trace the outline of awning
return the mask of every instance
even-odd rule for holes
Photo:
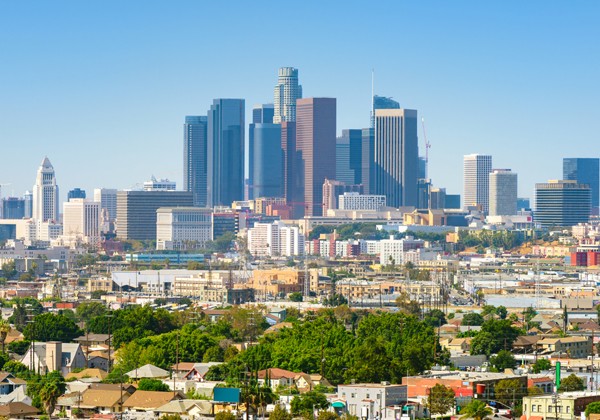
[[[340,401],[337,401],[332,403],[332,407],[337,408],[345,408],[345,403]]]

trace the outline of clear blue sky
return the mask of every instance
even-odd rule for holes
[[[562,177],[562,157],[595,157],[600,155],[600,24],[600,2],[594,1],[342,1],[90,1],[4,1],[0,2],[0,183],[12,183],[5,193],[21,194],[33,185],[38,165],[47,154],[56,170],[63,197],[72,187],[106,187],[127,188],[153,175],[182,182],[182,126],[185,115],[204,115],[214,97],[240,97],[246,99],[247,111],[256,103],[272,102],[278,66],[297,66],[305,96],[327,96],[338,98],[337,130],[368,126],[372,68],[376,69],[376,94],[394,97],[404,107],[417,109],[425,119],[430,143],[430,175],[436,186],[447,187],[450,193],[462,193],[462,155],[472,153],[493,154],[494,166],[518,171],[520,196],[532,196],[534,183]]]

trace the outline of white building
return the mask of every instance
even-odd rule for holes
[[[207,242],[211,240],[213,235],[212,220],[212,209],[189,207],[180,207],[174,208],[166,207],[157,209],[157,229],[156,246],[158,250],[174,250],[195,249],[204,248]]]
[[[380,265],[387,265],[392,264],[401,265],[405,264],[405,253],[408,251],[418,249],[424,247],[424,241],[419,239],[415,239],[412,237],[408,236],[402,239],[394,239],[393,236],[388,239],[380,241]]]
[[[489,216],[511,216],[517,214],[517,174],[508,169],[494,169],[489,175]]]
[[[471,206],[480,207],[487,214],[489,210],[489,175],[492,170],[492,156],[488,155],[473,154],[464,156],[464,200],[463,207],[466,209]]]
[[[84,199],[73,199],[63,203],[63,240],[70,245],[81,243],[89,244],[96,247],[100,242],[100,203],[87,201]]]
[[[248,229],[248,248],[251,254],[255,256],[291,256],[304,254],[305,238],[300,232],[298,227],[287,227],[283,222],[276,222],[272,223],[255,223],[253,228]]]
[[[152,180],[143,182],[143,187],[144,191],[176,191],[176,182],[167,179],[163,179],[157,180],[153,175],[151,179]]]
[[[273,123],[278,124],[285,121],[296,122],[296,100],[302,97],[302,87],[298,82],[298,70],[291,67],[283,67],[278,70],[278,82],[274,89],[274,112]]]
[[[35,239],[31,240],[32,244],[34,242],[40,245],[44,245],[49,246],[52,241],[59,238],[63,233],[63,225],[52,221],[40,222],[38,220],[36,227],[36,234]]]
[[[56,181],[54,168],[46,156],[37,171],[36,182],[33,188],[33,212],[32,217],[38,222],[55,221],[59,221],[59,190]]]
[[[370,210],[381,211],[386,205],[386,195],[368,195],[360,194],[357,192],[345,192],[344,194],[339,196],[339,210]]]

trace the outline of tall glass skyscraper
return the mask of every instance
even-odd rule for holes
[[[590,186],[591,194],[591,204],[593,209],[597,213],[600,202],[599,198],[600,190],[600,159],[596,158],[563,158],[563,180],[575,180],[579,184],[587,184]]]
[[[374,179],[375,191],[369,194],[386,195],[388,206],[396,207],[407,206],[418,206],[417,182],[418,164],[417,111],[408,109],[377,109],[375,113],[374,146]]]
[[[336,180],[344,182],[347,184],[362,184],[362,129],[343,129],[342,136],[337,138],[336,145]]]
[[[275,87],[274,92],[274,110],[273,123],[290,122],[296,122],[296,100],[302,97],[302,87],[299,83],[298,78],[298,70],[292,67],[281,67],[278,72],[278,83]]]
[[[249,177],[250,186],[248,198],[253,199],[263,197],[283,197],[284,191],[283,162],[283,151],[281,145],[281,124],[258,123],[249,125],[249,146],[251,158],[249,164],[250,164]]]
[[[194,205],[202,207],[207,206],[207,128],[208,122],[206,116],[186,116],[184,126],[184,190],[193,193]]]
[[[215,99],[208,113],[207,142],[207,199],[209,207],[221,205],[230,206],[232,202],[244,199],[244,166],[245,132],[245,101],[241,99]]]
[[[379,109],[400,109],[400,103],[394,100],[390,97],[386,97],[374,95],[372,99],[373,103],[372,102],[371,123],[371,127],[374,128],[375,124],[375,111]]]

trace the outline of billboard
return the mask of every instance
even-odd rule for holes
[[[217,402],[234,403],[240,403],[241,388],[230,388],[214,387],[214,396],[213,400]]]

